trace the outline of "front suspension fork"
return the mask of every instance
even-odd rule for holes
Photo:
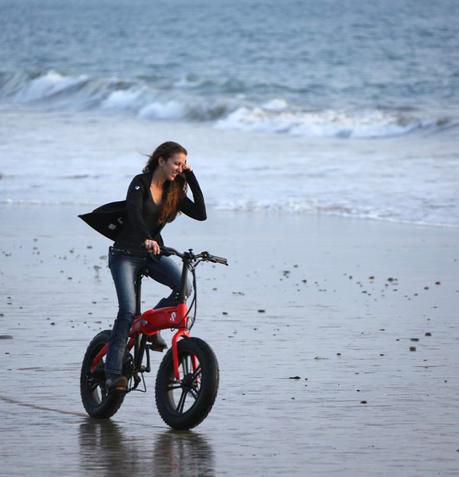
[[[189,337],[190,333],[188,329],[184,328],[178,330],[173,337],[172,342],[172,350],[173,366],[174,376],[177,381],[180,381],[179,363],[178,348],[178,340],[183,337]],[[192,354],[192,361],[193,371],[196,371],[198,367],[198,361],[196,355]]]

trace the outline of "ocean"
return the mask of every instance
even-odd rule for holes
[[[189,159],[204,190],[209,207],[254,212],[277,210],[298,214],[330,214],[422,224],[459,226],[459,3],[451,0],[356,1],[266,0],[162,1],[90,0],[0,0],[0,204],[81,204],[83,208],[123,198],[131,176],[141,171],[147,155],[163,140],[179,140],[189,151]]]

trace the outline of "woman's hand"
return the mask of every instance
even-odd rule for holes
[[[188,172],[186,171],[192,172],[192,168],[190,164],[189,163],[185,163],[182,170],[183,173]]]
[[[155,255],[161,254],[160,253],[160,245],[154,240],[146,239],[144,243],[145,243],[145,247],[147,251],[147,252],[151,252]]]

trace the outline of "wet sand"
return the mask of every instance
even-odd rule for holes
[[[0,206],[0,347],[2,388],[0,394],[0,471],[6,475],[153,475],[191,476],[276,475],[404,476],[457,475],[459,467],[458,347],[459,341],[459,242],[456,228],[428,227],[329,217],[267,213],[248,214],[210,210],[208,222],[198,224],[183,216],[165,230],[166,243],[179,249],[206,250],[229,258],[230,268],[204,264],[198,268],[198,318],[192,334],[208,341],[219,359],[221,381],[216,403],[208,418],[193,431],[177,433],[169,430],[160,419],[154,404],[154,379],[162,354],[154,355],[153,372],[146,377],[148,393],[130,393],[119,411],[110,421],[100,422],[86,417],[79,398],[79,368],[87,343],[99,330],[110,328],[118,306],[106,261],[108,242],[75,217],[88,207],[29,207]],[[162,294],[159,285],[147,280],[143,288],[144,306],[153,305]]]

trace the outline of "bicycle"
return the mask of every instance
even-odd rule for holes
[[[136,295],[136,314],[130,329],[122,373],[128,378],[128,386],[126,392],[120,393],[107,392],[105,385],[105,359],[112,330],[105,330],[96,335],[88,345],[82,364],[80,380],[80,392],[84,408],[91,417],[100,418],[109,418],[117,412],[124,400],[126,394],[134,390],[146,392],[144,373],[151,371],[148,338],[163,329],[176,329],[171,347],[163,358],[158,371],[155,384],[155,398],[158,411],[164,422],[174,429],[181,430],[193,428],[202,422],[208,415],[215,401],[219,383],[219,369],[215,354],[209,345],[200,338],[191,337],[190,331],[195,322],[197,310],[196,268],[199,263],[205,261],[228,265],[227,259],[204,252],[195,255],[191,249],[181,254],[171,247],[161,247],[161,254],[167,256],[174,255],[180,257],[183,263],[177,305],[157,309],[151,308],[141,314],[141,286],[142,278],[147,275],[147,270],[142,270],[135,283]],[[190,307],[187,307],[184,292],[189,270],[192,274],[194,295]],[[194,306],[194,313],[191,319],[190,312]],[[138,386],[143,382],[143,389]]]

